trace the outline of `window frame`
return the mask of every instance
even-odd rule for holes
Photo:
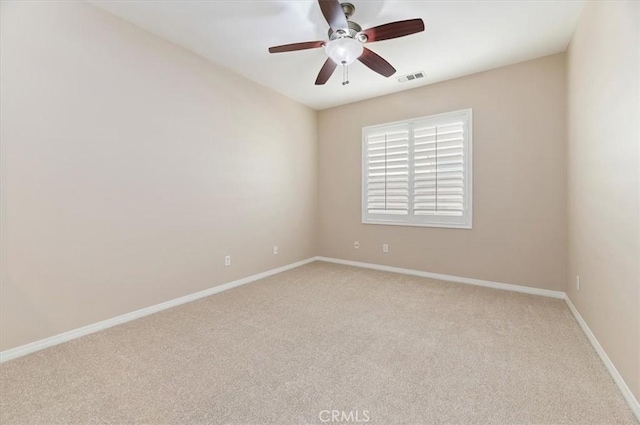
[[[464,229],[472,229],[473,223],[473,117],[472,108],[468,108],[454,111],[404,120],[362,127],[361,164],[361,224],[388,225],[426,227]],[[436,121],[439,125],[443,121],[458,118],[462,116],[465,129],[463,143],[463,152],[465,160],[463,164],[464,170],[464,188],[463,199],[464,211],[462,216],[430,215],[413,215],[413,192],[414,188],[413,159],[413,124],[420,122]],[[368,149],[367,144],[368,134],[373,131],[396,126],[408,126],[409,126],[409,204],[407,215],[389,214],[372,214],[367,212]]]

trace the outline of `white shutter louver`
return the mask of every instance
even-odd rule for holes
[[[414,176],[413,182],[414,192],[413,205],[414,215],[443,215],[462,216],[464,211],[464,151],[463,147],[464,123],[460,121],[445,125],[419,126],[414,127]]]
[[[471,181],[471,109],[422,118],[363,128],[363,140],[362,223],[471,228]]]
[[[367,157],[365,166],[367,167],[366,198],[366,207],[369,214],[386,214],[407,215],[409,211],[409,126],[397,126],[387,129],[383,132],[373,132],[367,135]]]

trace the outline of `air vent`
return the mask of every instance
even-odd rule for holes
[[[414,73],[405,75],[398,77],[398,81],[402,83],[403,82],[413,81],[419,79],[424,78],[424,71]]]

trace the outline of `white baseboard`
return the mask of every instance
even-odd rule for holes
[[[633,412],[638,420],[640,421],[640,404],[631,391],[598,341],[568,296],[565,296],[565,301],[570,310],[596,352],[602,361]]]
[[[434,273],[422,271],[375,264],[325,257],[317,257],[317,260],[322,261],[359,267],[404,274],[466,284],[524,293],[549,297],[561,299],[565,299],[565,293],[560,291],[550,290],[497,282]]]
[[[181,297],[102,321],[43,339],[7,350],[0,352],[0,363],[10,360],[90,334],[124,323],[180,305],[252,282],[316,261],[317,257],[313,257],[307,259],[234,281]]]

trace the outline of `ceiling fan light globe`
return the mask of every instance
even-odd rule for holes
[[[325,45],[325,50],[328,56],[337,64],[351,64],[362,55],[364,49],[362,43],[350,37],[345,37],[332,40]]]

